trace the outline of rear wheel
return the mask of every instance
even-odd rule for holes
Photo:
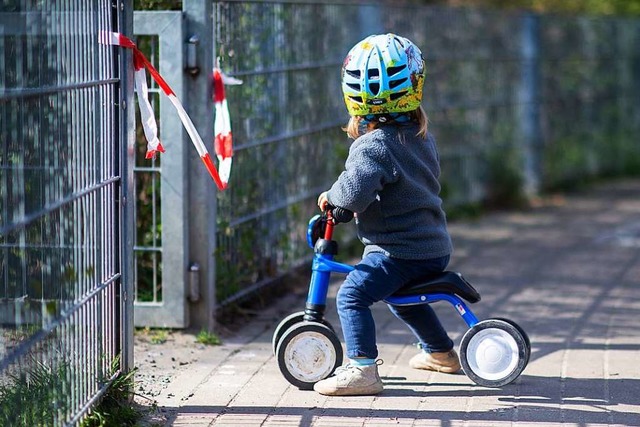
[[[528,338],[522,329],[513,322],[502,319],[487,319],[476,324],[466,332],[461,341],[460,348],[460,361],[467,376],[477,384],[488,387],[500,387],[511,383],[522,373],[528,362],[530,354],[530,344]]]
[[[500,320],[508,323],[514,327],[518,330],[525,340],[526,346],[526,363],[527,365],[530,357],[530,353],[531,345],[528,335],[524,329],[514,321],[510,319],[506,318],[500,318],[493,318],[496,320]]]
[[[304,390],[312,390],[315,383],[330,376],[338,366],[342,363],[343,355],[342,347],[335,333],[324,324],[316,322],[304,322],[295,324],[285,331],[277,345],[276,356],[279,368],[284,377],[293,385]]]

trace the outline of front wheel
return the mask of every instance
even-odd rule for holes
[[[281,372],[288,382],[303,390],[312,390],[315,383],[330,376],[338,366],[342,363],[343,353],[340,342],[336,335],[329,327],[317,322],[301,322],[293,325],[283,334],[277,345],[276,356],[279,368]]]
[[[467,376],[477,384],[488,387],[501,387],[514,381],[522,372],[528,363],[530,352],[530,345],[528,339],[520,327],[511,322],[500,319],[487,319],[476,324],[466,332],[461,341],[460,348],[460,361]]]
[[[298,323],[302,323],[304,320],[305,311],[299,311],[289,315],[282,320],[276,328],[272,337],[272,346],[273,354],[275,355],[277,350],[277,346],[279,342],[283,335],[289,328]],[[321,319],[320,322],[321,323],[329,328],[333,331],[335,331],[332,325],[325,319]]]

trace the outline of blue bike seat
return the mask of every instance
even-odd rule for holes
[[[470,303],[480,302],[481,296],[470,283],[466,281],[460,273],[449,271],[445,271],[438,274],[415,280],[410,282],[393,294],[392,296],[406,296],[420,294],[434,294],[439,293],[450,294],[454,294],[462,298]]]

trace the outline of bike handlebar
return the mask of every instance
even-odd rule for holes
[[[328,211],[329,210],[335,223],[346,223],[352,220],[355,214],[351,211],[340,207],[329,207]]]

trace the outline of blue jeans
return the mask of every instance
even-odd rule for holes
[[[374,303],[384,299],[412,280],[431,274],[439,273],[445,269],[449,261],[449,256],[427,260],[408,260],[392,258],[380,253],[370,253],[363,258],[347,276],[337,295],[337,306],[347,351],[347,357],[351,358],[362,357],[375,359],[378,355],[375,325],[370,306]],[[390,310],[409,327],[417,338],[421,347],[428,352],[445,352],[453,349],[453,343],[432,308],[427,303],[422,305],[400,306],[389,305]]]

